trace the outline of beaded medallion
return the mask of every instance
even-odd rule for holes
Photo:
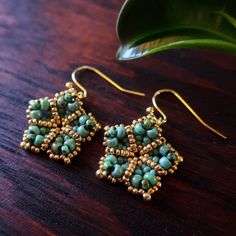
[[[134,194],[142,195],[144,200],[151,201],[151,195],[161,187],[161,177],[170,173],[174,173],[179,163],[183,161],[183,159],[178,153],[166,140],[162,135],[162,130],[160,127],[162,120],[154,115],[154,108],[152,107],[147,109],[147,115],[137,120],[133,121],[132,125],[124,126],[123,124],[109,127],[110,126],[105,127],[104,144],[106,147],[104,156],[100,158],[99,167],[96,173],[97,178],[105,178],[114,183],[118,182],[123,183],[127,186],[128,191]]]
[[[28,129],[24,131],[23,140],[21,143],[21,147],[27,150],[30,150],[38,153],[42,151],[47,151],[50,159],[61,160],[66,164],[70,164],[72,158],[78,154],[82,142],[90,141],[97,130],[101,128],[100,124],[99,124],[91,113],[87,114],[82,107],[83,103],[82,100],[84,97],[83,93],[76,90],[71,83],[67,83],[68,89],[59,93],[55,94],[55,98],[49,99],[48,97],[29,101],[29,107],[26,112],[29,125]]]

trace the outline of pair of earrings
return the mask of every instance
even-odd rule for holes
[[[161,187],[161,177],[175,172],[179,163],[183,161],[182,156],[166,140],[162,135],[162,130],[161,125],[167,122],[167,118],[164,112],[157,106],[156,97],[162,93],[171,93],[177,97],[185,106],[198,120],[203,125],[223,138],[227,138],[225,136],[205,123],[187,103],[176,91],[169,89],[157,90],[152,99],[153,106],[146,109],[147,115],[133,121],[131,125],[126,126],[122,124],[113,126],[106,126],[104,135],[105,155],[101,157],[96,175],[99,178],[105,178],[114,183],[118,182],[126,185],[129,192],[136,194],[142,195],[144,200],[151,201],[151,195]],[[144,96],[144,94],[134,91],[124,89],[98,70],[89,66],[80,66],[72,74],[72,82],[66,84],[67,90],[57,93],[54,98],[49,99],[48,97],[30,101],[28,109],[26,110],[29,126],[27,130],[25,130],[21,147],[37,153],[46,151],[51,159],[64,161],[65,164],[70,164],[73,157],[78,155],[78,153],[81,149],[81,143],[91,140],[94,134],[102,127],[96,120],[92,113],[87,113],[83,108],[83,99],[87,97],[87,91],[76,79],[77,74],[84,70],[88,70],[92,71],[121,91],[135,95]],[[155,116],[155,108],[161,115],[159,118]],[[81,91],[77,91],[74,87],[74,85],[78,86]]]

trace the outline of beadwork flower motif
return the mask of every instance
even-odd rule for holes
[[[97,130],[101,128],[100,124],[99,124],[91,113],[86,113],[82,106],[83,105],[82,100],[84,97],[82,92],[78,92],[68,83],[68,90],[55,94],[55,98],[49,99],[48,97],[30,101],[29,106],[26,112],[29,125],[28,129],[24,133],[21,145],[22,148],[36,152],[47,151],[49,158],[56,160],[63,160],[65,164],[70,164],[72,158],[78,154],[82,142],[90,141]]]
[[[154,114],[154,108],[148,108],[147,111],[148,115],[133,121],[132,125],[125,126],[122,124],[109,127],[110,126],[105,127],[104,144],[106,147],[104,156],[100,158],[99,168],[96,174],[98,178],[105,178],[114,183],[118,182],[123,183],[127,186],[129,192],[143,196],[144,200],[151,200],[151,195],[161,187],[161,176],[166,175],[169,173],[173,173],[177,168],[177,166],[183,159],[173,147],[166,142],[165,138],[161,134],[162,130],[160,127],[161,123],[161,119],[157,119]]]

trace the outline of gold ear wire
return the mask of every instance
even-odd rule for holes
[[[125,89],[119,85],[115,82],[100,71],[92,66],[85,65],[77,68],[73,71],[71,77],[72,77],[72,81],[83,91],[85,97],[87,97],[87,92],[85,88],[77,81],[76,76],[77,74],[83,70],[88,70],[92,71],[98,75],[109,83],[115,87],[119,90],[123,92],[132,94],[140,96],[145,96],[145,94],[143,93],[138,92],[130,90]]]
[[[157,91],[156,91],[152,98],[152,101],[153,105],[162,116],[163,118],[162,122],[164,123],[167,122],[167,118],[165,114],[157,105],[156,101],[156,97],[162,93],[171,93],[177,97],[184,105],[192,114],[201,124],[216,134],[225,139],[227,139],[228,138],[221,133],[215,129],[213,128],[201,119],[199,116],[190,106],[176,91],[169,89],[162,89]]]

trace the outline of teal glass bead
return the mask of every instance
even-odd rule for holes
[[[93,127],[95,123],[94,122],[93,120],[89,119],[88,119],[85,124],[87,125],[85,126],[92,127]]]
[[[123,157],[119,156],[117,159],[117,164],[122,164],[123,162]],[[116,164],[116,163],[115,162],[115,164]]]
[[[167,157],[169,161],[170,160],[172,162],[176,161],[177,157],[175,153],[168,153]]]
[[[64,100],[68,102],[72,102],[73,97],[72,96],[72,95],[68,93],[64,95]]]
[[[61,147],[61,151],[63,155],[69,154],[70,152],[69,147],[66,145],[64,145]]]
[[[41,127],[40,130],[40,134],[44,136],[47,134],[48,134],[48,129],[45,127]]]
[[[125,171],[128,167],[128,163],[124,163],[126,164],[122,164],[123,171]]]
[[[76,132],[77,132],[77,130],[79,126],[75,126],[71,129]]]
[[[159,153],[163,156],[164,156],[169,152],[170,148],[170,146],[166,144],[166,145],[161,146],[159,149]]]
[[[123,150],[123,146],[120,142],[117,147],[117,148],[121,150],[122,148]]]
[[[150,129],[152,125],[152,123],[149,119],[145,119],[147,120],[144,120],[143,125],[145,129]]]
[[[112,127],[113,128],[109,128],[108,133],[109,136],[111,137],[115,137],[116,135],[116,130]]]
[[[118,139],[116,138],[110,138],[112,139],[107,139],[107,146],[110,148],[114,148],[118,146]]]
[[[36,146],[39,146],[43,143],[44,139],[45,138],[41,135],[36,135],[34,142],[35,147]]]
[[[80,127],[79,125],[79,129],[78,127],[77,132],[79,135],[80,136],[84,138],[88,136],[89,135],[89,131],[85,128],[85,125],[81,125]]]
[[[146,145],[150,144],[151,142],[151,141],[148,137],[144,137],[143,140],[143,144]]]
[[[27,135],[27,140],[31,143],[33,143],[35,139],[36,135],[31,133]]]
[[[114,165],[114,169],[111,174],[111,175],[116,178],[120,178],[121,177],[123,173],[123,169],[121,165],[117,164]]]
[[[30,126],[28,130],[28,133],[31,134],[36,134],[34,135],[40,134],[40,130],[38,126]]]
[[[146,132],[141,123],[138,123],[134,126],[134,130],[135,134],[140,135],[144,135],[145,133]]]
[[[66,105],[66,103],[63,96],[61,96],[57,101],[57,105],[60,107],[65,107]]]
[[[160,158],[159,163],[162,168],[166,170],[168,170],[171,166],[172,165],[171,162],[166,158],[168,157],[162,156],[164,157]]]
[[[110,154],[110,155],[107,156],[105,160],[106,161],[110,161],[113,165],[116,164],[117,164],[117,159],[115,155]]]
[[[79,106],[78,106],[77,102],[72,102],[74,103],[68,103],[68,105],[67,106],[69,111],[74,112],[77,110],[78,110]]]
[[[147,131],[147,136],[152,139],[156,138],[158,133],[157,131],[157,127],[156,129],[155,127]]]
[[[140,188],[140,184],[142,180],[142,176],[141,175],[137,175],[137,174],[131,177],[131,185],[135,187],[136,188]]]
[[[116,129],[117,133],[117,137],[120,139],[124,138],[126,134],[126,132],[125,127],[119,126],[121,127],[119,127]]]
[[[37,119],[38,120],[42,118],[42,112],[39,110],[34,110],[30,112],[30,117],[33,119]]]
[[[57,143],[63,143],[64,141],[63,137],[61,136],[57,136],[55,140]]]
[[[157,156],[153,156],[152,159],[155,163],[158,163],[159,162],[159,158]]]
[[[59,152],[59,147],[60,149],[61,145],[57,143],[53,143],[52,146],[52,150],[54,154],[59,154],[60,150]]]
[[[82,125],[86,124],[86,122],[89,118],[89,116],[85,115],[83,115],[79,117],[79,121],[80,125]]]
[[[143,168],[143,172],[146,173],[150,171],[152,169],[148,166],[147,166]]]
[[[154,155],[158,155],[159,151],[158,152],[158,148],[154,148],[152,151],[153,156]]]
[[[136,138],[136,140],[140,141],[144,138],[142,136],[138,135],[134,137]]]
[[[138,175],[142,176],[143,175],[143,171],[140,169],[136,169],[135,172],[136,175]]]
[[[66,144],[69,148],[71,152],[72,151],[76,148],[76,144],[74,139],[72,137],[71,139],[67,139],[64,143],[65,146]]]
[[[71,137],[70,135],[65,135],[63,141],[62,142],[67,140],[72,138]]]
[[[108,171],[113,168],[113,166],[111,162],[110,161],[106,161],[106,159],[103,164],[103,169],[107,171]]]
[[[148,173],[152,174],[156,176],[157,174],[156,170],[153,169]]]
[[[44,100],[40,100],[40,106],[41,110],[47,111],[48,109],[49,111],[50,105],[50,104],[48,100],[49,99],[42,99]]]
[[[156,176],[152,173],[148,172],[149,173],[145,173],[143,177],[143,179],[149,181],[149,184],[152,186],[154,186],[157,182]]]
[[[38,100],[32,100],[28,103],[30,104],[32,109],[35,110],[36,110],[40,109],[40,105]]]
[[[148,180],[144,180],[144,178],[141,182],[142,188],[145,190],[149,189],[150,187],[149,181]]]

